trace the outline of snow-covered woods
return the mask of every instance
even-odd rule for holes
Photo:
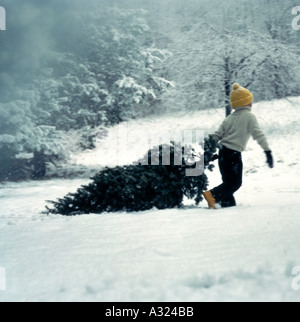
[[[299,163],[300,31],[295,28],[295,7],[300,5],[299,0],[127,0],[46,0],[2,0],[1,4],[6,10],[6,30],[0,30],[0,301],[219,301],[234,300],[300,301],[295,272],[300,267],[299,240]],[[266,168],[264,152],[252,141],[243,155],[245,164],[243,188],[236,195],[238,207],[212,213],[202,201],[198,207],[186,200],[182,209],[162,210],[154,209],[136,213],[118,212],[67,217],[43,214],[47,200],[56,200],[91,182],[90,177],[106,167],[131,165],[146,153],[148,146],[143,145],[145,128],[166,138],[166,132],[202,129],[206,135],[215,131],[230,110],[229,96],[234,81],[246,87],[255,95],[254,110],[273,150],[275,169]],[[220,183],[218,167],[208,175],[210,188]],[[120,135],[128,132],[127,152],[120,154]],[[4,291],[3,275],[4,269],[6,278]]]
[[[1,160],[8,163],[20,153],[32,153],[39,151],[65,160],[69,152],[82,148],[92,148],[98,130],[125,120],[148,115],[154,111],[154,106],[162,94],[175,85],[161,76],[160,68],[171,55],[166,49],[158,48],[152,43],[146,44],[147,38],[151,39],[151,30],[147,23],[147,12],[142,9],[124,9],[105,4],[105,6],[90,7],[80,6],[72,11],[66,7],[51,23],[51,15],[47,21],[47,31],[29,30],[26,36],[17,30],[7,31],[2,40],[9,45],[11,37],[17,34],[25,41],[25,37],[31,37],[33,44],[32,51],[37,50],[38,61],[35,69],[27,66],[21,66],[18,72],[4,71],[2,80],[4,97],[0,106],[4,116],[1,120],[0,140]],[[41,23],[48,9],[53,9],[54,2],[36,9],[32,23]],[[41,53],[37,37],[50,37],[48,50]],[[3,46],[1,62],[4,66],[8,49]],[[35,5],[29,3],[20,7],[29,11],[29,16]],[[24,82],[20,82],[20,74],[31,72]],[[63,22],[62,29],[58,35],[53,33],[58,32],[57,22]],[[15,57],[10,64],[19,58],[26,65],[24,57]],[[17,8],[12,4],[12,15]],[[32,52],[27,60],[33,64],[30,60]]]
[[[174,53],[173,57],[165,63],[169,72],[168,77],[176,83],[176,90],[165,97],[166,107],[181,111],[183,106],[187,110],[198,110],[200,105],[203,108],[212,108],[227,105],[232,83],[236,81],[254,91],[256,101],[267,100],[293,95],[299,95],[299,75],[297,66],[299,65],[299,34],[292,29],[291,25],[293,18],[291,11],[298,1],[269,1],[265,0],[255,1],[210,1],[191,1],[183,2],[177,1],[176,6],[172,6],[172,1],[168,1],[165,10],[168,14],[161,13],[159,34],[157,38],[166,43],[169,50]]]
[[[299,34],[291,27],[293,2],[288,4],[284,1],[233,1],[190,1],[170,0],[147,2],[140,0],[122,1],[88,1],[83,4],[52,0],[41,5],[33,1],[7,3],[6,7],[10,12],[10,28],[0,34],[1,46],[0,58],[1,70],[0,85],[1,98],[0,139],[1,163],[8,164],[22,153],[42,152],[53,159],[66,161],[70,153],[78,149],[94,148],[96,134],[104,128],[122,121],[168,111],[181,112],[226,106],[228,114],[230,110],[228,99],[232,83],[237,81],[255,92],[256,101],[300,95],[300,74],[297,70],[299,63]],[[18,39],[17,45],[12,39]]]

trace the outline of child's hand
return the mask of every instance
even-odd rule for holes
[[[212,158],[212,161],[218,160],[219,159],[219,155],[218,154],[214,154]]]

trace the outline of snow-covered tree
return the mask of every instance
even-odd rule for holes
[[[167,63],[170,78],[176,82],[176,90],[164,95],[163,102],[166,108],[176,110],[190,110],[220,107],[226,108],[226,114],[230,114],[229,96],[233,82],[238,82],[253,91],[256,101],[280,98],[290,95],[299,95],[300,91],[299,85],[300,81],[299,75],[294,67],[300,64],[297,46],[299,42],[299,35],[291,27],[291,14],[292,4],[287,4],[285,0],[270,1],[266,0],[249,2],[242,0],[237,3],[233,1],[222,2],[217,0],[209,3],[202,1],[196,2],[191,0],[183,3],[173,1],[173,6],[169,6],[169,19],[159,25],[161,30],[166,30],[170,39],[167,44],[174,55]],[[164,28],[160,27],[165,23]]]
[[[66,157],[69,151],[79,146],[85,148],[93,147],[93,139],[101,126],[107,126],[126,119],[142,116],[152,111],[161,94],[174,85],[159,74],[159,68],[170,55],[168,51],[159,49],[152,45],[145,45],[145,38],[151,38],[150,30],[146,20],[146,12],[142,10],[116,9],[105,6],[97,10],[77,14],[72,11],[65,12],[64,18],[68,28],[56,38],[52,50],[43,55],[42,66],[35,75],[33,82],[23,84],[18,86],[11,81],[12,92],[20,92],[19,98],[9,101],[0,106],[2,112],[0,137],[2,156],[7,156],[9,160],[21,152],[42,153]]]
[[[297,95],[300,89],[299,84],[300,79],[294,68],[295,61],[300,61],[295,47],[290,46],[287,52],[287,46],[267,36],[262,35],[255,32],[250,31],[242,34],[216,33],[215,36],[210,38],[211,50],[205,55],[202,61],[206,66],[198,78],[199,95],[207,97],[211,97],[216,96],[220,99],[219,104],[225,107],[227,116],[231,113],[230,98],[231,87],[234,82],[238,82],[249,89],[254,93],[256,101],[261,100],[281,98],[291,95]]]
[[[28,137],[32,137],[33,135],[34,124],[30,118],[31,114],[30,103],[25,101],[17,100],[5,104],[1,103],[0,106],[0,115],[1,113],[0,122],[0,156],[2,163],[5,160],[9,160],[13,157],[18,153],[23,152],[24,148],[24,144],[26,143]]]
[[[152,46],[148,48],[143,45],[144,39],[148,37],[149,27],[145,19],[146,13],[142,10],[131,10],[109,9],[99,11],[78,17],[78,21],[72,21],[75,29],[73,33],[68,34],[67,44],[59,45],[57,51],[49,55],[49,68],[45,70],[37,82],[41,92],[40,108],[44,117],[44,123],[55,127],[60,130],[76,129],[85,133],[90,132],[102,125],[110,125],[126,119],[141,116],[149,112],[150,107],[157,101],[160,95],[174,84],[160,76],[156,69],[171,55],[168,51],[159,49]]]

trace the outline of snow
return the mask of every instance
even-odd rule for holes
[[[6,271],[6,290],[0,290],[0,301],[249,301],[300,301],[300,292],[295,290],[295,267],[300,266],[299,175],[299,113],[300,97],[284,100],[254,104],[253,110],[266,134],[275,158],[275,169],[269,169],[265,163],[265,155],[256,142],[251,141],[244,155],[244,185],[236,195],[238,207],[228,209],[208,210],[204,201],[198,208],[187,202],[185,208],[160,211],[154,210],[136,213],[120,213],[71,217],[47,216],[41,213],[44,209],[46,200],[53,200],[75,190],[90,180],[56,180],[0,184],[0,272]],[[208,133],[216,129],[225,116],[222,108],[214,111],[202,111],[192,114],[169,116],[129,122],[127,126],[129,134],[148,126],[162,134],[167,130],[174,131],[180,129],[201,129]],[[110,128],[106,137],[100,139],[96,151],[73,157],[74,162],[101,166],[114,165],[112,141],[120,128]],[[144,154],[134,146],[143,140],[136,134],[136,142],[130,141],[128,155],[121,163],[129,163]],[[208,172],[211,188],[221,182],[217,167],[212,173]]]

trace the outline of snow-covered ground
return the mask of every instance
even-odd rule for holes
[[[293,268],[300,265],[299,140],[299,116],[300,98],[255,104],[253,110],[267,136],[275,158],[275,169],[269,169],[265,163],[265,155],[257,144],[251,141],[244,155],[245,174],[243,187],[236,195],[239,207],[214,211],[207,209],[205,202],[196,208],[189,204],[183,209],[159,211],[155,210],[138,213],[121,213],[72,217],[48,216],[41,214],[45,206],[45,200],[53,200],[75,190],[90,180],[53,180],[37,182],[7,183],[0,185],[0,301],[300,301],[300,292],[295,289],[298,280],[292,273]],[[204,111],[192,114],[178,115],[156,119],[128,122],[128,132],[137,134],[129,146],[130,151],[124,162],[133,161],[144,153],[137,145],[142,139],[137,132],[149,126],[154,131],[202,129],[208,132],[215,130],[224,117],[224,111],[219,109],[214,111]],[[73,163],[96,166],[114,165],[116,150],[112,143],[119,128],[109,129],[108,136],[100,139],[96,151],[73,157]],[[221,182],[217,167],[209,176],[211,187]]]

